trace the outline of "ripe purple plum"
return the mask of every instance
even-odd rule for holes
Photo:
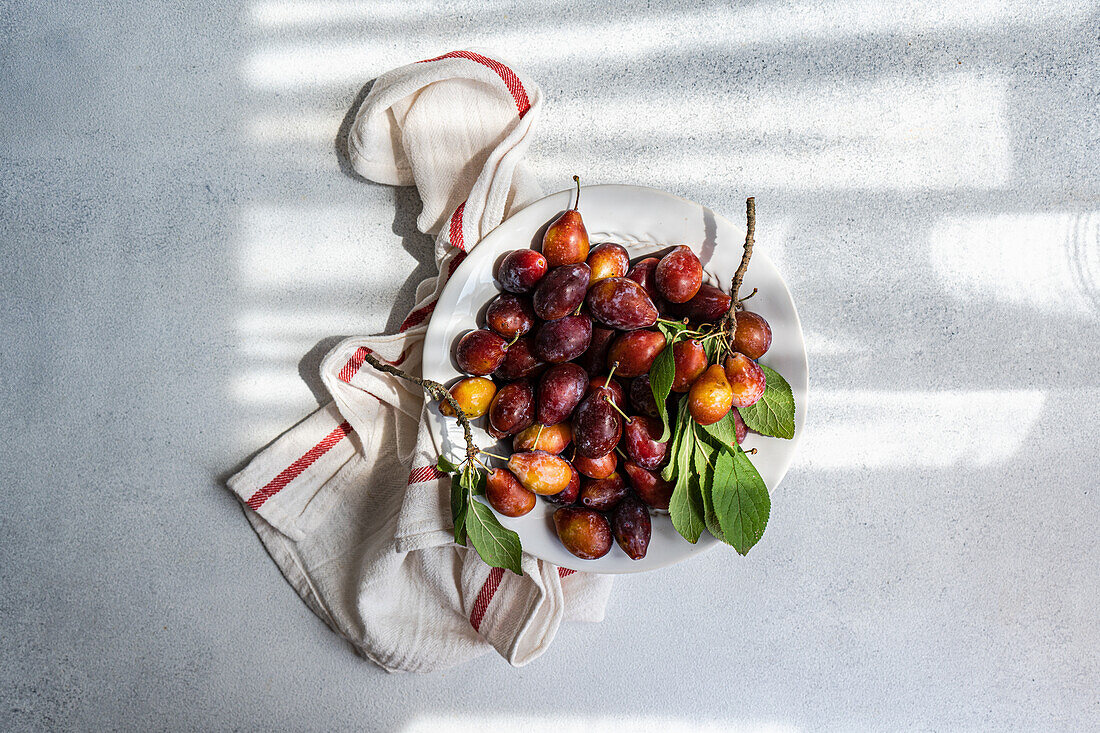
[[[610,551],[613,540],[609,522],[602,513],[589,509],[570,507],[562,507],[555,511],[553,518],[556,531],[561,542],[569,552],[582,559],[597,559],[604,556]]]
[[[589,289],[585,301],[593,318],[606,326],[620,330],[627,331],[652,327],[656,322],[659,312],[642,286],[633,280],[623,277],[613,277],[599,281]]]
[[[564,363],[552,366],[540,377],[537,399],[537,418],[541,423],[550,425],[567,420],[587,391],[589,379],[587,372],[577,364]]]
[[[748,429],[746,424],[742,418],[736,407],[731,409],[735,423],[735,438],[738,445],[742,444],[747,435]]]
[[[486,311],[486,323],[494,331],[504,338],[509,340],[527,333],[535,326],[535,316],[530,300],[511,293],[501,293],[491,301]]]
[[[732,345],[734,351],[740,352],[751,359],[756,360],[765,354],[771,346],[772,334],[770,326],[763,317],[755,313],[747,311],[741,311],[736,314],[736,328]]]
[[[668,448],[667,442],[661,442],[657,440],[662,434],[662,423],[658,419],[645,416],[637,416],[628,421],[623,429],[623,434],[627,455],[637,464],[643,468],[651,470],[660,467],[666,459]]]
[[[678,342],[673,346],[673,351],[675,370],[672,391],[680,393],[687,392],[696,379],[707,369],[707,358],[703,346],[697,341],[691,339]]]
[[[529,380],[524,379],[509,383],[500,388],[490,404],[489,413],[490,426],[504,436],[516,434],[533,424],[535,419],[534,388]]]
[[[590,271],[585,263],[566,265],[553,268],[542,280],[534,292],[533,301],[533,308],[536,315],[543,320],[550,321],[561,318],[575,311],[584,300],[589,283]]]
[[[546,258],[540,253],[531,249],[518,249],[510,252],[501,260],[497,278],[503,290],[512,293],[520,294],[530,292],[546,274],[548,270],[548,264]]]
[[[613,401],[618,408],[625,411],[625,394],[621,382],[613,377],[609,379],[609,375],[603,374],[591,378],[586,394],[590,394],[598,390],[603,390],[608,391]]]
[[[702,266],[697,256],[688,246],[680,245],[662,257],[655,270],[654,274],[658,293],[666,300],[672,303],[686,303],[696,295],[702,285]]]
[[[579,503],[588,508],[600,511],[607,511],[613,508],[627,495],[629,488],[621,474],[614,472],[610,475],[601,479],[582,478]]]
[[[612,511],[610,515],[610,523],[613,535],[620,548],[633,560],[639,560],[646,555],[652,532],[651,518],[645,504],[637,497],[631,494],[625,497]]]
[[[614,367],[617,362],[616,373],[623,377],[631,378],[647,374],[654,361],[666,345],[666,338],[661,332],[646,330],[636,330],[621,334],[612,343],[608,352],[608,367]]]
[[[627,273],[627,277],[641,285],[655,305],[660,297],[656,287],[655,270],[660,260],[655,257],[647,257],[636,263]]]
[[[612,243],[601,243],[592,248],[587,259],[587,263],[591,271],[590,284],[612,277],[621,277],[626,275],[629,268],[629,256],[625,248],[620,245]]]
[[[578,357],[589,347],[592,333],[592,320],[584,315],[568,315],[561,318],[541,324],[535,336],[534,351],[536,357],[543,361],[557,364],[567,362]]]
[[[664,511],[668,510],[674,488],[673,484],[663,479],[657,472],[644,469],[633,462],[628,460],[623,462],[623,469],[626,474],[630,484],[641,499],[651,508]]]
[[[595,479],[599,479],[606,478],[615,472],[618,462],[618,457],[614,450],[608,453],[608,454],[594,458],[590,458],[580,455],[575,456],[573,460],[573,464],[578,471],[585,476]]]
[[[732,392],[732,406],[739,408],[748,407],[756,403],[765,391],[766,385],[766,375],[757,363],[744,354],[736,353],[726,358],[724,365],[724,371]]]
[[[612,451],[618,443],[622,433],[622,419],[611,403],[611,394],[609,390],[601,387],[590,392],[579,404],[574,413],[572,425],[574,443],[577,455],[592,458],[603,456]]]
[[[731,303],[731,296],[719,288],[704,282],[700,287],[696,295],[686,302],[681,304],[671,304],[669,311],[681,317],[685,316],[695,322],[714,322],[725,316],[729,311]]]
[[[496,468],[487,475],[485,492],[486,498],[491,507],[502,515],[510,517],[518,517],[529,513],[534,507],[536,503],[536,494],[522,486],[516,477],[508,469]]]
[[[506,341],[496,333],[485,329],[478,329],[465,334],[459,341],[456,348],[456,361],[461,371],[478,376],[482,376],[490,374],[504,362],[508,346]]]
[[[493,376],[505,381],[510,381],[526,377],[532,377],[537,375],[546,368],[546,364],[535,357],[534,349],[535,343],[532,337],[526,336],[521,338],[507,348],[504,360],[497,369],[493,372]]]

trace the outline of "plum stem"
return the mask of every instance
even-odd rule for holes
[[[604,388],[608,388],[611,380],[615,371],[619,366],[619,362],[617,361],[612,364],[612,367],[605,382]]]
[[[479,450],[480,453],[501,460],[507,461],[508,458],[483,450]]]
[[[633,418],[625,414],[615,403],[608,394],[604,394],[604,398],[611,407],[622,416],[627,423],[632,423]]]
[[[723,331],[716,331],[705,335],[701,334],[696,340],[701,344],[713,339],[723,336]]]
[[[467,416],[458,403],[446,388],[440,383],[411,375],[404,371],[380,360],[368,351],[363,359],[378,371],[391,374],[400,378],[418,385],[435,400],[446,401],[454,412],[457,419],[462,426],[467,447],[467,459],[472,462],[481,451],[474,441],[471,424]]]

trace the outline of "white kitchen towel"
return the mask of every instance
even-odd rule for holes
[[[323,361],[320,374],[335,400],[285,433],[228,482],[247,508],[246,514],[283,573],[313,611],[367,657],[389,671],[429,671],[454,666],[493,647],[513,665],[527,664],[548,648],[562,620],[602,621],[611,585],[611,576],[572,572],[524,554],[521,576],[486,566],[473,550],[453,543],[448,479],[434,469],[440,451],[425,423],[426,405],[419,387],[363,365],[367,352],[414,374],[419,373],[426,326],[445,281],[473,246],[514,210],[540,197],[541,191],[522,163],[542,102],[539,87],[510,64],[473,51],[458,51],[390,71],[377,79],[358,112],[347,142],[352,165],[366,178],[393,185],[416,185],[424,206],[417,225],[435,236],[438,275],[419,284],[416,304],[397,335],[349,338],[334,348]]]

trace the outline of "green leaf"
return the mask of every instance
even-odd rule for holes
[[[770,499],[765,483],[743,450],[738,448],[732,456],[723,451],[716,462],[712,490],[713,507],[726,540],[743,556],[755,545],[764,532],[770,513]]]
[[[486,474],[472,466],[468,464],[463,471],[461,475],[461,485],[471,493],[476,496],[484,495],[486,482]]]
[[[738,409],[748,428],[767,436],[790,439],[794,436],[795,403],[791,387],[779,373],[762,364],[760,365],[766,375],[766,388],[760,399],[752,406]]]
[[[437,470],[444,473],[451,474],[455,473],[459,471],[459,466],[450,461],[446,456],[440,455],[437,464]]]
[[[704,512],[704,522],[708,531],[719,540],[725,542],[725,537],[713,508],[713,501],[712,497],[714,473],[714,464],[725,453],[719,448],[715,447],[705,440],[699,439],[696,442],[695,459],[694,463],[696,472],[699,478],[699,490]]]
[[[676,457],[679,453],[685,431],[689,426],[687,399],[680,399],[675,427],[669,453],[669,462],[662,471],[662,477],[667,481],[673,481],[678,472],[678,465]]]
[[[701,521],[701,526],[698,532],[701,536],[703,529],[706,529],[705,502],[703,495],[702,485],[704,481],[703,476],[692,472],[688,482],[688,495],[695,513],[696,521]]]
[[[666,346],[658,355],[651,366],[649,374],[651,391],[655,401],[663,427],[662,434],[658,441],[663,442],[668,440],[670,436],[670,426],[666,406],[667,401],[675,376],[675,366],[673,350],[673,339],[666,336]]]
[[[723,448],[732,454],[735,453],[736,439],[736,425],[733,413],[733,408],[722,419],[715,423],[705,426],[701,426],[705,432],[711,436],[719,447]]]
[[[679,534],[694,545],[705,527],[701,495],[698,488],[698,479],[694,492],[690,484],[693,476],[691,469],[695,442],[693,429],[682,430],[681,444],[673,459],[677,465],[677,480],[670,500],[669,513],[674,527]]]
[[[665,336],[670,345],[682,331],[687,330],[687,325],[679,321],[672,322],[658,322],[657,326],[661,333]]]
[[[465,546],[467,538],[465,523],[468,506],[468,492],[461,484],[460,474],[452,475],[451,486],[451,509],[454,528],[454,539],[457,544]]]
[[[489,507],[477,501],[470,501],[465,523],[467,532],[475,550],[488,565],[508,569],[518,575],[522,575],[521,562],[522,553],[519,536],[514,532],[503,527]]]

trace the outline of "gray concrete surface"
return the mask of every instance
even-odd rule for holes
[[[3,161],[0,167],[0,425],[0,730],[204,729],[533,730],[1079,730],[1100,728],[1100,550],[1096,544],[1100,319],[1100,62],[1097,8],[1093,2],[853,3],[618,3],[560,0],[517,7],[501,2],[216,2],[0,2]],[[471,45],[497,50],[540,80],[548,103],[529,159],[547,188],[563,188],[569,177],[663,187],[739,219],[746,194],[758,197],[760,242],[779,263],[797,297],[810,349],[813,406],[800,461],[777,492],[766,539],[746,560],[718,551],[685,565],[619,581],[604,624],[565,627],[546,656],[518,671],[489,656],[439,676],[388,676],[359,659],[303,606],[270,561],[221,481],[245,458],[323,399],[313,371],[333,337],[396,328],[430,262],[428,241],[415,231],[416,194],[355,181],[335,155],[341,121],[368,80],[393,66]]]

